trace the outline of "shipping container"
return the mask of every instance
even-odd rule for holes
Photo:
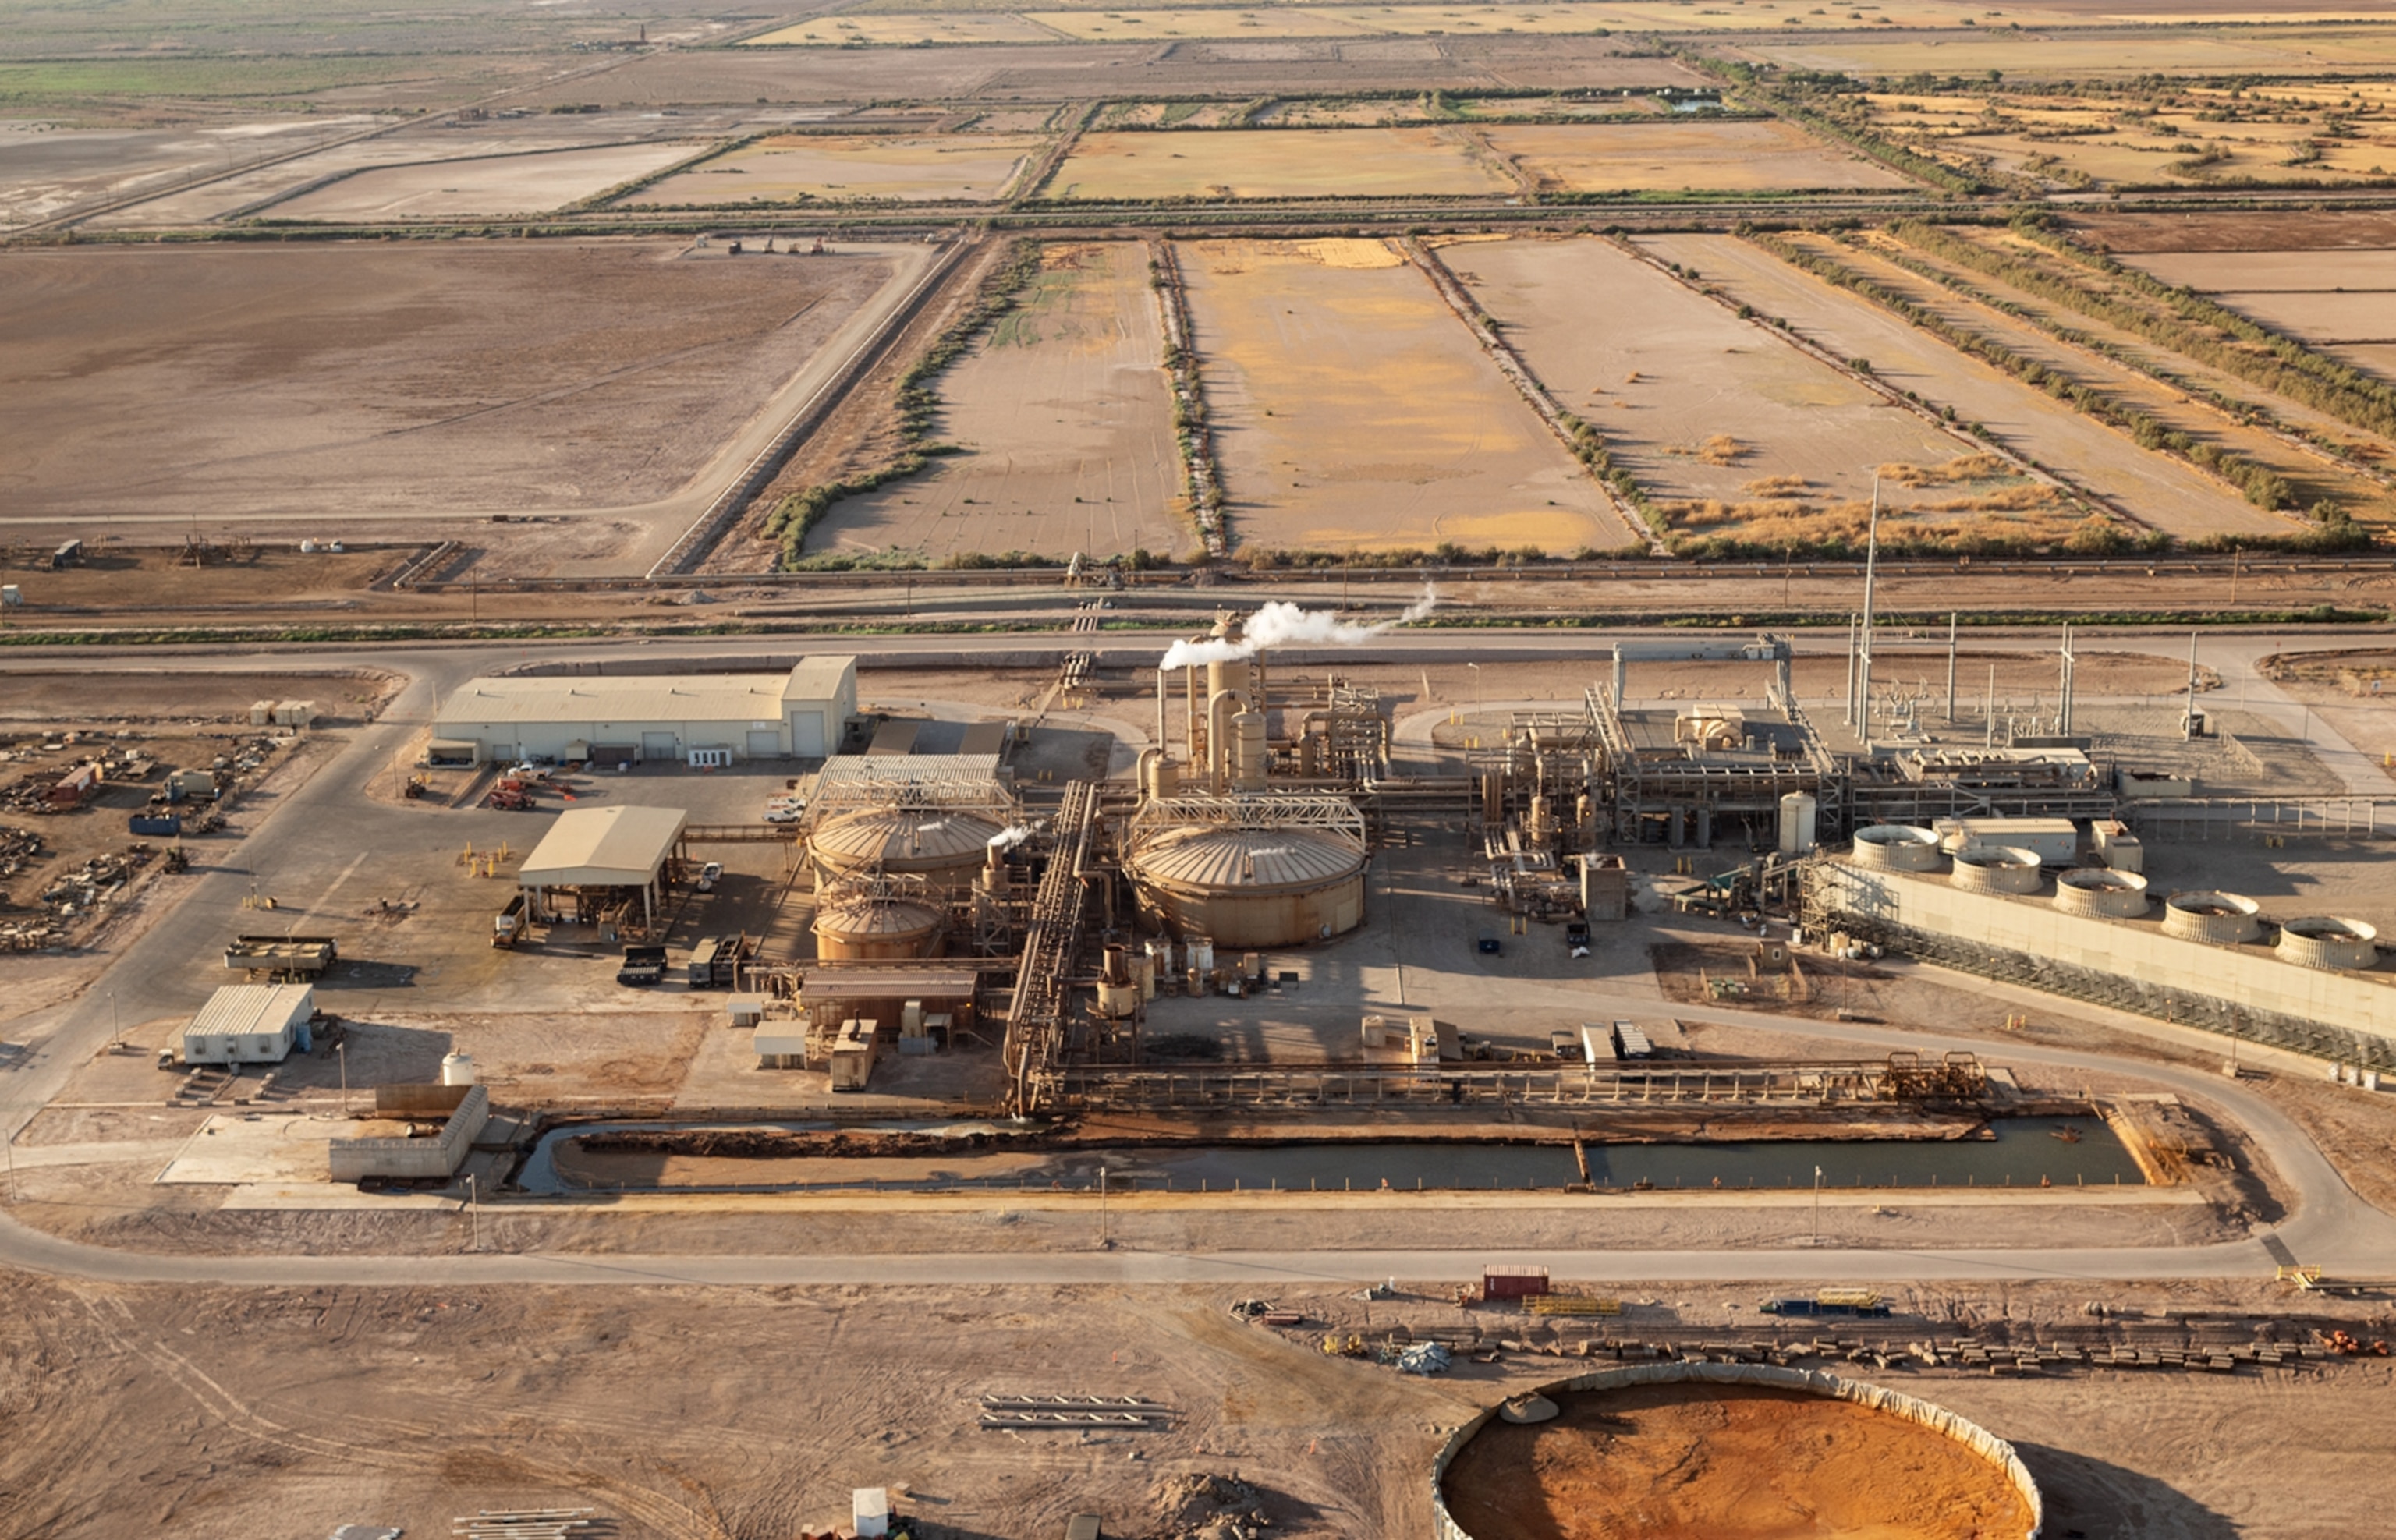
[[[1493,1265],[1484,1267],[1483,1281],[1483,1298],[1489,1300],[1527,1298],[1549,1294],[1550,1271],[1544,1267],[1523,1265]]]
[[[130,832],[137,835],[168,837],[178,837],[181,834],[182,823],[180,814],[135,814],[129,819]]]

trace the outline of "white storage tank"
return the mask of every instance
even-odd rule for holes
[[[2068,871],[2059,876],[2054,900],[2057,908],[2070,913],[2090,917],[2136,918],[2144,915],[2151,904],[2144,877],[2132,872],[2092,868]]]
[[[1785,794],[1779,802],[1778,849],[1783,856],[1805,854],[1815,849],[1817,842],[1818,801],[1813,794],[1800,791]]]
[[[446,1055],[441,1062],[440,1083],[445,1086],[470,1086],[475,1083],[476,1073],[473,1060],[468,1053],[454,1051]]]
[[[1857,866],[1877,870],[1920,871],[1936,870],[1945,858],[1937,835],[1928,829],[1904,825],[1887,824],[1866,827],[1855,835],[1853,856]]]
[[[2229,945],[2256,940],[2260,935],[2259,905],[2243,896],[2208,891],[2190,891],[2172,894],[2166,898],[2163,926],[2166,933],[2179,937],[2214,944]]]
[[[2281,958],[2302,966],[2326,970],[2350,970],[2370,968],[2377,962],[2376,928],[2363,922],[2338,917],[2313,917],[2294,919],[2283,924],[2276,951]]]
[[[1954,887],[1966,891],[1994,894],[2030,894],[2037,892],[2043,883],[2042,857],[2033,850],[2013,846],[1968,846],[1955,852],[1950,882]]]

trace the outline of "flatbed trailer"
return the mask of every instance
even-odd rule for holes
[[[329,936],[246,936],[236,937],[225,949],[224,958],[227,968],[246,972],[252,979],[262,977],[274,982],[306,982],[325,974],[339,959],[338,942]]]

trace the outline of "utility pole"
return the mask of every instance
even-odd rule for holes
[[[2072,650],[2070,624],[2063,625],[2060,661],[2060,698],[2057,716],[2057,736],[2068,736],[2072,732],[2074,654]]]
[[[2187,703],[2182,724],[2184,741],[2191,739],[2196,735],[2197,720],[2195,706],[2197,673],[2197,656],[2199,633],[2191,631],[2187,684]]]
[[[1950,612],[1947,680],[1947,703],[1946,719],[1950,727],[1954,723],[1956,710],[1957,638],[1958,613]]]
[[[1813,1244],[1818,1247],[1820,1243],[1820,1228],[1819,1217],[1823,1174],[1821,1166],[1817,1165],[1814,1172],[1813,1221]]]
[[[1098,1171],[1099,1213],[1100,1224],[1099,1244],[1102,1249],[1111,1246],[1108,1225],[1107,1203],[1109,1175],[1108,1169],[1102,1165]]]
[[[1990,664],[1987,690],[1984,747],[1993,748],[1995,717],[1995,697],[1996,666],[1993,661]]]
[[[1877,470],[1874,473],[1870,517],[1868,528],[1868,546],[1858,670],[1858,685],[1856,703],[1858,724],[1857,737],[1869,753],[1870,736],[1872,640],[1875,601],[1877,538],[1881,479]]]
[[[341,1109],[345,1115],[350,1109],[350,1103],[346,1075],[346,1042],[342,1041],[336,1043],[337,1059],[339,1067]]]
[[[1846,670],[1843,706],[1844,723],[1853,727],[1857,721],[1855,707],[1856,692],[1857,630],[1857,617],[1851,612],[1847,647]]]
[[[468,1178],[470,1192],[469,1209],[472,1230],[472,1249],[478,1254],[482,1251],[479,1230],[479,1208],[477,1177],[473,1174],[469,1174]]]

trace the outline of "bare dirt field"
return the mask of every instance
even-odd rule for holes
[[[269,206],[271,218],[321,221],[406,219],[542,212],[592,196],[684,159],[702,147],[687,142],[560,151],[363,170],[323,188]]]
[[[1503,325],[1508,339],[1559,401],[1599,429],[1616,459],[1656,498],[1758,503],[1754,521],[1795,519],[1814,502],[1870,499],[1874,469],[1884,464],[1941,467],[1972,451],[1970,444],[1883,401],[1846,377],[1602,239],[1458,242],[1440,247],[1440,257]],[[1892,506],[1953,498],[1954,487],[1914,490],[1891,486]],[[1727,429],[1737,443],[1709,456],[1704,445]]]
[[[1881,78],[1918,73],[1977,75],[1994,68],[2009,78],[2110,77],[2150,74],[2228,75],[2256,73],[2275,74],[2376,73],[2385,69],[2389,42],[2386,31],[2365,25],[2216,29],[2148,27],[2130,30],[2088,27],[2015,37],[1986,31],[1981,36],[1904,34],[1870,38],[1855,33],[1745,44],[1742,50],[1789,68],[1831,71]]]
[[[1903,1534],[1917,1540],[1967,1540],[2030,1533],[2031,1513],[2000,1467],[1930,1428],[1857,1403],[1764,1387],[1683,1385],[1563,1395],[1558,1416],[1532,1426],[1493,1421],[1463,1446],[1441,1482],[1454,1516],[1470,1534],[1537,1540],[1611,1540],[1627,1534],[1759,1540],[1808,1530],[1844,1534]]]
[[[1682,120],[1648,123],[1492,126],[1482,131],[1491,148],[1518,169],[1532,189],[1540,192],[1837,190],[1909,188],[1907,178],[1778,122]]]
[[[60,216],[85,205],[107,201],[153,188],[162,192],[195,176],[217,173],[271,154],[279,154],[372,126],[373,118],[358,114],[165,128],[72,127],[40,120],[0,121],[0,230]]]
[[[743,47],[891,46],[1054,43],[1062,33],[1017,15],[1002,13],[913,13],[901,15],[825,16],[743,39]]]
[[[1511,182],[1462,132],[1454,128],[1402,128],[1093,133],[1083,136],[1043,190],[1044,196],[1077,199],[1191,197],[1250,198],[1291,196],[1492,193],[1511,190]]]
[[[904,549],[937,559],[961,551],[1125,554],[1138,548],[1173,554],[1192,544],[1191,531],[1172,512],[1183,498],[1170,394],[1161,366],[1163,339],[1156,295],[1150,288],[1146,246],[1128,241],[1048,246],[1032,287],[972,353],[947,370],[937,387],[942,404],[932,437],[965,452],[936,458],[926,472],[834,506],[809,538],[812,551]]]
[[[2181,253],[2347,252],[2396,246],[2396,215],[2367,209],[2309,209],[2284,213],[2126,214],[2076,216],[2066,221],[2081,238],[2120,255]]]
[[[792,135],[766,139],[683,170],[622,200],[623,207],[718,205],[812,199],[834,201],[874,199],[980,201],[1001,197],[1046,146],[1046,139],[1018,135],[887,136]]]
[[[1278,548],[1367,549],[1458,542],[1563,550],[1619,545],[1623,533],[1600,490],[1514,392],[1420,272],[1380,241],[1192,243],[1183,247],[1183,266],[1236,537],[1245,543]]]
[[[2112,502],[2147,525],[2177,533],[2196,533],[2215,527],[2252,528],[2263,513],[2191,468],[2140,448],[2133,441],[1981,362],[1966,357],[1892,313],[1782,262],[1768,251],[1732,236],[1678,235],[1639,238],[1640,247],[1694,270],[1764,316],[1778,318],[1843,358],[1865,358],[1881,379],[1915,392],[1935,405],[1953,406],[1962,421],[1984,423],[2000,442]]]
[[[165,511],[187,513],[286,511],[337,518],[341,509],[600,507],[667,496],[693,476],[888,276],[888,262],[873,255],[785,260],[686,257],[678,242],[608,241],[525,244],[366,245],[25,251],[0,258],[0,384],[13,403],[0,438],[0,478],[14,515]]]

